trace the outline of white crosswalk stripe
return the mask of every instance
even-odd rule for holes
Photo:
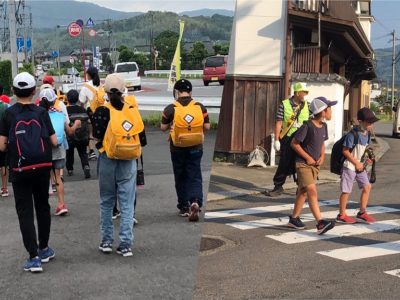
[[[349,261],[375,257],[380,256],[394,254],[400,254],[400,239],[399,241],[380,243],[362,246],[356,246],[338,249],[318,252],[317,253],[334,258],[345,261]]]
[[[290,231],[286,230],[282,233],[265,235],[265,237],[286,244],[310,243],[337,238],[367,235],[387,231],[400,230],[400,219],[393,219],[378,221],[372,224],[359,223],[353,224],[342,224],[338,223],[334,228],[323,235],[318,235],[315,225],[315,219],[311,213],[301,214],[302,221],[311,229],[294,231]],[[288,217],[265,217],[265,214],[285,214],[289,215],[293,208],[294,204],[282,204],[280,205],[260,206],[256,207],[207,212],[205,216],[208,222],[218,221],[230,227],[244,231],[263,228],[286,228],[288,221]],[[366,258],[383,256],[387,255],[400,254],[400,241],[393,241],[381,242],[379,243],[320,251],[315,253],[328,257],[344,261],[360,260]],[[328,219],[335,219],[338,213],[338,200],[319,201],[320,207],[326,207],[322,213],[323,218]],[[383,206],[370,206],[368,209],[368,214],[373,215],[396,213],[400,213],[400,207],[396,208]],[[384,272],[387,274],[400,277],[400,269]],[[359,209],[347,209],[348,216],[355,216]],[[340,243],[334,243],[330,244],[339,247]]]
[[[239,229],[244,230],[267,227],[280,226],[285,226],[288,222],[288,216],[283,218],[268,218],[256,220],[239,222],[227,223],[226,225]],[[371,207],[368,211],[369,215],[375,214],[386,213],[400,211],[400,209],[391,208],[387,207],[379,206]],[[330,219],[336,218],[338,211],[329,211],[323,213],[323,217]],[[313,221],[314,219],[313,215],[311,213],[300,216],[303,221]],[[350,215],[355,215],[358,210],[349,210],[347,213]]]
[[[394,269],[396,270],[385,271],[384,273],[394,276],[399,277],[400,279],[400,269]]]

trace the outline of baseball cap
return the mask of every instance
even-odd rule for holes
[[[180,92],[191,92],[192,90],[192,86],[191,82],[185,79],[181,79],[177,81],[176,82],[174,86],[174,90],[178,90]]]
[[[57,99],[57,95],[55,93],[53,89],[46,88],[46,89],[41,90],[39,96],[40,100],[46,100],[50,102],[53,102]]]
[[[124,93],[125,89],[125,83],[123,78],[119,75],[115,73],[108,75],[105,80],[104,87],[105,91],[111,93],[113,89],[115,89],[120,92],[123,93]]]
[[[42,81],[43,81],[44,84],[48,84],[52,85],[54,82],[54,78],[52,76],[48,75],[47,75],[45,76],[44,76]]]
[[[327,98],[321,96],[312,100],[312,101],[310,104],[310,109],[313,115],[315,115],[321,112],[327,108],[337,104],[338,101],[332,101],[327,99]]]
[[[296,82],[294,85],[294,92],[298,92],[303,91],[308,93],[309,91],[308,87],[307,87],[306,83],[302,82]]]
[[[17,74],[14,79],[13,82],[13,87],[20,89],[29,89],[35,87],[36,87],[36,83],[35,79],[32,75],[27,72],[22,72],[18,74]]]
[[[369,123],[374,123],[380,120],[375,116],[375,115],[372,110],[366,107],[365,107],[358,110],[357,115],[357,119],[361,121],[365,121]]]

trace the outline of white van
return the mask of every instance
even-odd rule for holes
[[[398,137],[400,134],[400,101],[398,101],[396,105],[393,108],[394,114],[393,123],[393,127],[392,136],[394,137]]]
[[[115,66],[114,73],[117,73],[121,75],[124,79],[126,88],[132,88],[135,90],[141,90],[141,79],[139,75],[139,68],[136,62],[125,62],[123,63],[117,63]]]

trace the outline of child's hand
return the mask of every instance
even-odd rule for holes
[[[371,159],[367,159],[367,161],[366,161],[368,165],[372,165],[373,161]]]
[[[316,162],[313,158],[309,157],[306,161],[307,165],[311,166],[315,166],[316,164]]]
[[[321,166],[323,164],[323,160],[322,156],[316,161],[316,165],[319,166]]]
[[[74,124],[75,128],[80,128],[81,126],[81,121],[79,120],[75,120]]]
[[[361,162],[357,162],[355,166],[356,170],[356,171],[361,172],[364,170],[364,166]]]

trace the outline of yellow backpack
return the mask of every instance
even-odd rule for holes
[[[201,108],[193,99],[187,106],[183,106],[177,101],[174,102],[175,108],[173,124],[171,128],[170,136],[174,146],[179,147],[189,147],[202,144],[204,140],[204,129],[203,131],[204,120],[203,113]]]
[[[122,110],[120,111],[114,108],[109,102],[104,105],[110,110],[110,118],[103,141],[103,147],[99,152],[106,152],[108,158],[112,159],[127,160],[131,160],[139,158],[141,154],[141,146],[139,137],[139,133],[144,130],[144,125],[134,96],[128,96],[124,98],[124,105]]]
[[[89,89],[92,93],[93,95],[93,99],[89,102],[89,106],[90,110],[94,113],[96,109],[100,106],[104,105],[106,93],[103,86],[99,86],[98,89],[89,84],[85,83],[84,86]]]

